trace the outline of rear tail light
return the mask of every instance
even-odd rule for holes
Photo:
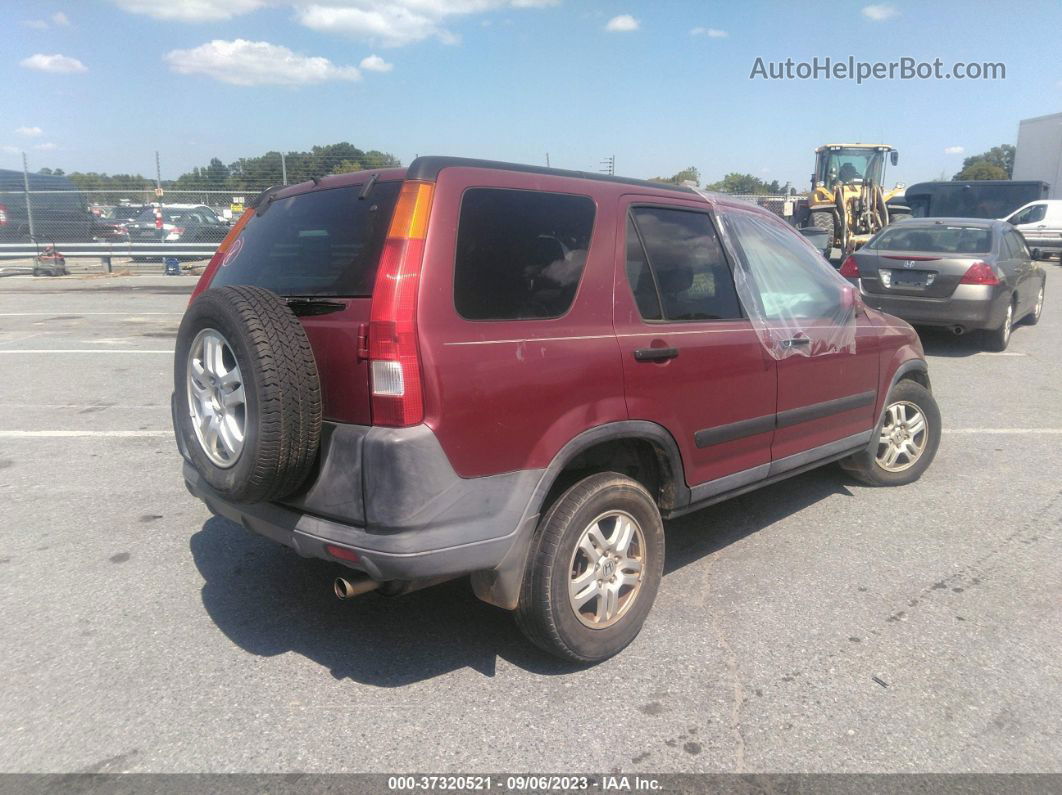
[[[992,266],[985,262],[977,262],[972,264],[960,280],[960,284],[985,285],[998,285],[1000,282]]]
[[[854,256],[849,255],[843,262],[839,270],[840,275],[846,278],[858,278],[860,275],[859,269]]]
[[[214,275],[223,262],[226,254],[239,236],[246,224],[255,213],[255,208],[251,207],[247,209],[239,219],[235,222],[226,236],[221,242],[193,291],[190,302],[207,289]]]
[[[416,301],[433,190],[433,183],[408,181],[402,186],[378,266],[370,316],[368,348],[372,389],[372,418],[374,424],[400,427],[414,425],[422,421],[424,413],[421,372],[416,325]]]
[[[154,223],[156,229],[163,229],[163,217],[161,212],[158,208],[155,211],[155,225]]]
[[[0,226],[6,226],[8,222],[7,215],[7,210],[6,205],[0,204]]]
[[[176,227],[172,227],[166,237],[166,240],[173,241],[177,240],[180,236],[184,234],[185,230],[183,227]]]

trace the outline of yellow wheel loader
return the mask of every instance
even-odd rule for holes
[[[815,149],[816,161],[810,193],[805,206],[801,208],[802,226],[816,227],[825,231],[833,246],[841,250],[842,256],[863,245],[869,238],[892,220],[910,216],[910,209],[903,202],[904,187],[900,183],[888,191],[883,188],[886,155],[894,166],[898,161],[898,151],[887,145],[851,144],[826,144]]]

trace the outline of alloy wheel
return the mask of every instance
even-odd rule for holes
[[[880,432],[878,448],[876,459],[879,466],[888,472],[901,472],[907,470],[917,462],[926,448],[929,437],[929,430],[925,415],[916,404],[906,401],[899,401],[888,406],[885,411],[885,419]]]
[[[194,430],[199,444],[210,460],[219,467],[228,468],[235,464],[244,446],[246,426],[246,398],[242,374],[231,346],[221,332],[208,328],[201,330],[192,342],[187,362],[187,378],[188,402]]]
[[[624,511],[609,511],[596,518],[583,531],[572,555],[569,570],[569,600],[575,614],[584,625],[596,629],[602,629],[615,623],[627,613],[637,598],[642,586],[646,545],[644,532],[636,519]]]

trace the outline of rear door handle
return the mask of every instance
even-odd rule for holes
[[[796,338],[786,339],[781,342],[782,348],[789,349],[799,346],[805,346],[810,345],[811,339],[807,337],[798,337]]]
[[[679,353],[677,348],[670,347],[668,348],[645,348],[635,349],[634,353],[634,357],[638,362],[649,361],[665,361],[677,357]]]

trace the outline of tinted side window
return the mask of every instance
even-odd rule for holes
[[[1026,258],[1031,259],[1031,255],[1024,239],[1019,232],[1011,232],[1006,236],[1010,238],[1010,245],[1014,258]]]
[[[1036,223],[1044,219],[1046,215],[1046,205],[1042,204],[1038,204],[1028,208],[1020,213],[1012,222],[1014,224],[1021,224]]]
[[[641,318],[648,320],[658,320],[662,318],[661,308],[656,285],[648,264],[646,256],[632,217],[628,215],[626,235],[626,270],[629,284],[633,293]]]
[[[631,213],[645,249],[662,305],[664,318],[668,320],[708,320],[741,318],[741,311],[730,270],[710,217],[702,212],[657,208],[637,207]],[[643,284],[632,281],[631,285],[636,297]],[[643,312],[643,318],[652,319]]]
[[[585,265],[595,214],[595,203],[588,197],[543,192],[505,189],[475,188],[465,191],[462,201],[456,248],[454,295],[456,309],[462,317],[475,320],[554,318],[563,315],[571,306]]]
[[[827,270],[831,267],[808,243],[780,222],[749,213],[731,212],[721,215],[724,226],[735,245],[746,269],[751,274],[766,317],[775,319],[785,317],[808,319],[830,318],[836,316],[840,303],[840,291],[836,274]]]

